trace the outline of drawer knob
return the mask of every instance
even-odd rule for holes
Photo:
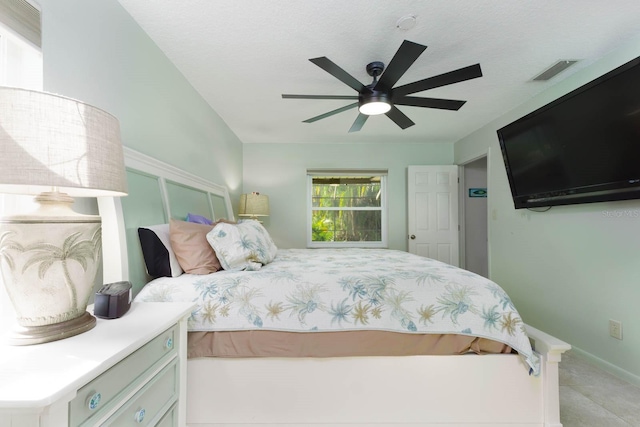
[[[165,344],[165,348],[168,349],[172,349],[173,347],[173,339],[170,337],[166,339]]]
[[[134,416],[134,420],[138,423],[139,423],[143,422],[145,415],[145,409],[143,408],[136,412]]]
[[[95,410],[99,405],[101,398],[101,394],[97,392],[96,392],[92,395],[90,395],[87,401],[87,405],[90,410]]]

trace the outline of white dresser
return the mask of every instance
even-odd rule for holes
[[[102,426],[182,426],[186,424],[185,402],[186,384],[186,321],[193,307],[191,303],[133,303],[130,309],[122,318],[110,320],[98,319],[96,327],[88,332],[63,340],[32,346],[14,346],[0,345],[0,427],[25,427]]]

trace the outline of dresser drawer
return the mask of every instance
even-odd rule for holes
[[[179,332],[178,327],[174,326],[161,334],[83,387],[78,391],[77,395],[69,404],[69,425],[73,426],[88,425],[93,425],[93,421],[119,405],[122,398],[145,379],[151,372],[168,359],[177,354]]]
[[[155,427],[174,427],[178,426],[178,417],[177,402],[162,418]]]
[[[155,426],[177,401],[178,397],[179,374],[177,360],[172,360],[174,361],[154,377],[121,408],[102,425],[106,426],[123,427]]]

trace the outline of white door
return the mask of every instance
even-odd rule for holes
[[[409,252],[441,261],[455,266],[459,265],[458,216],[458,167],[454,165],[445,166],[408,166],[408,230]]]

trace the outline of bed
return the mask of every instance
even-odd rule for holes
[[[131,280],[138,301],[195,301],[199,304],[189,320],[186,414],[181,414],[182,423],[192,427],[289,425],[294,426],[559,426],[558,364],[569,345],[524,323],[507,295],[497,284],[467,271],[400,251],[369,249],[274,249],[265,228],[250,220],[239,224],[220,223],[207,235],[226,269],[210,274],[171,274],[151,281],[145,267],[138,230],[152,224],[173,224],[194,213],[214,219],[234,220],[228,190],[131,150],[125,150],[130,194],[126,199],[106,198],[98,200],[103,221],[104,281]],[[229,233],[239,231],[261,239],[262,255],[243,258],[223,255]]]

